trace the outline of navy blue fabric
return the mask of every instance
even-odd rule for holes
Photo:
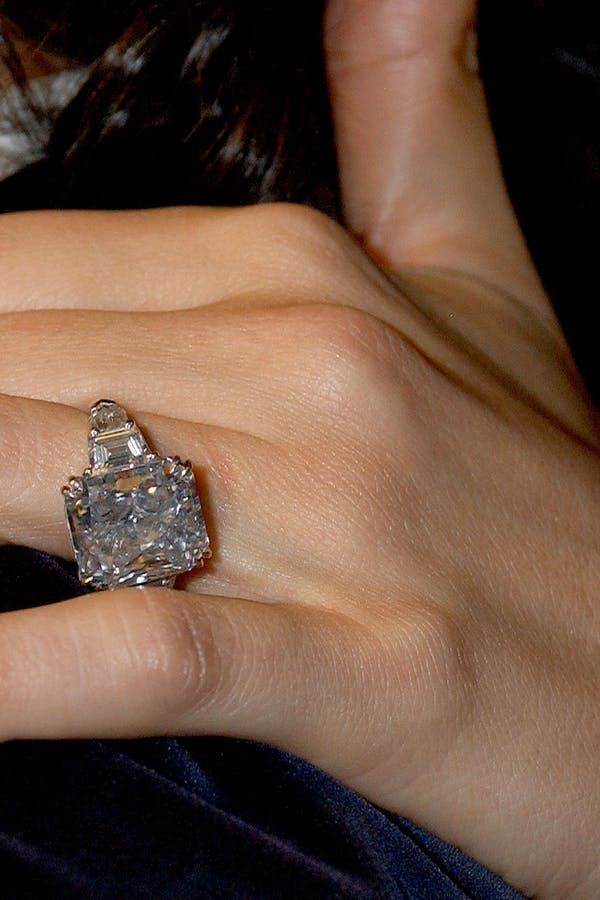
[[[520,895],[492,873],[458,851],[404,819],[372,805],[308,762],[264,744],[221,737],[190,739],[149,739],[126,741],[13,742],[0,747],[0,897],[16,898],[241,898],[245,900],[345,898],[360,900],[458,900],[466,897],[481,900],[513,900]],[[26,548],[1,547],[0,556],[1,611],[42,604],[82,593],[72,564]]]

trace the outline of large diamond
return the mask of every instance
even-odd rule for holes
[[[127,467],[96,469],[75,480],[65,497],[66,511],[81,580],[97,589],[165,581],[196,566],[202,558],[210,555],[209,542],[191,467],[178,462],[154,458]]]

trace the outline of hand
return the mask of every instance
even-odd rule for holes
[[[530,261],[503,188],[478,81],[457,52],[471,12],[463,2],[412,2],[410,15],[387,4],[349,0],[340,19],[332,3],[326,31],[348,224],[381,266],[377,267],[347,233],[318,213],[283,204],[236,210],[179,209],[121,213],[26,213],[0,219],[0,371],[0,537],[68,555],[59,487],[86,464],[87,407],[103,395],[125,404],[159,452],[190,456],[196,467],[215,553],[208,569],[187,579],[185,591],[145,589],[108,592],[0,617],[0,729],[4,739],[218,733],[269,742],[311,760],[377,805],[400,812],[475,856],[525,892],[559,899],[596,897],[600,798],[597,582],[598,423]],[[376,140],[375,97],[391,104],[386,127]],[[401,45],[381,41],[400,33]]]

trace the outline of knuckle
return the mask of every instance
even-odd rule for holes
[[[315,294],[332,302],[339,296],[340,289],[347,294],[357,295],[362,286],[362,281],[356,286],[355,269],[363,270],[362,255],[354,242],[340,225],[323,213],[310,207],[297,204],[279,202],[242,208],[234,213],[240,226],[240,232],[246,242],[251,235],[251,244],[261,266],[267,270],[270,282],[286,288],[297,297],[313,298]]]
[[[355,734],[356,750],[348,776],[359,780],[381,777],[381,772],[389,770],[390,760],[397,760],[399,752],[404,753],[403,777],[408,783],[426,767],[439,763],[440,746],[444,753],[448,743],[466,724],[473,708],[473,683],[465,630],[451,614],[426,602],[389,609],[361,613],[362,634],[360,640],[354,639],[351,657],[354,670],[353,689],[353,721],[356,721],[356,708],[363,710],[359,732]]]
[[[250,210],[255,226],[264,228],[271,236],[275,236],[278,240],[287,236],[292,236],[297,240],[303,240],[311,244],[324,239],[338,238],[345,233],[329,216],[310,206],[285,202],[268,203],[260,204],[245,210]]]
[[[398,733],[406,735],[406,747],[424,747],[421,763],[429,756],[428,742],[434,758],[438,739],[442,736],[446,740],[465,725],[473,709],[475,680],[473,674],[466,630],[453,615],[429,603],[421,602],[416,606],[405,607],[383,613],[369,613],[364,621],[364,648],[360,662],[361,693],[374,733],[381,734],[382,742],[376,752],[369,745],[368,760],[371,767],[377,762],[385,764],[390,755],[397,752]],[[360,768],[365,763],[357,758],[357,764]],[[405,773],[409,776],[412,763]]]
[[[435,720],[446,718],[450,710],[454,717],[461,700],[469,693],[472,682],[472,668],[470,659],[468,637],[464,623],[455,611],[432,603],[420,602],[417,609],[412,610],[403,630],[403,642],[404,674],[412,690],[411,696],[428,719]]]
[[[226,691],[228,669],[224,666],[230,637],[227,633],[226,622],[217,624],[214,611],[197,599],[186,593],[174,601],[172,593],[165,601],[160,590],[147,588],[142,590],[150,624],[151,643],[143,657],[143,675],[147,690],[151,691],[155,702],[163,707],[170,719],[188,715],[218,703]]]
[[[314,304],[302,308],[301,330],[303,339],[297,345],[302,356],[300,363],[305,386],[315,401],[324,406],[326,411],[339,413],[354,409],[358,402],[362,405],[373,388],[389,378],[393,364],[391,336],[389,326],[366,311],[349,306]]]
[[[370,356],[378,349],[372,345],[377,336],[380,325],[384,325],[372,315],[364,310],[344,305],[314,304],[314,308],[306,309],[308,324],[316,341],[338,353],[360,356],[365,355]]]

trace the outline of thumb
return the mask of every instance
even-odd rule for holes
[[[476,10],[475,0],[330,0],[326,10],[324,39],[336,135],[346,223],[389,268],[398,269],[410,266],[461,269],[514,292],[544,295],[506,191],[482,85],[478,74],[475,30]]]

